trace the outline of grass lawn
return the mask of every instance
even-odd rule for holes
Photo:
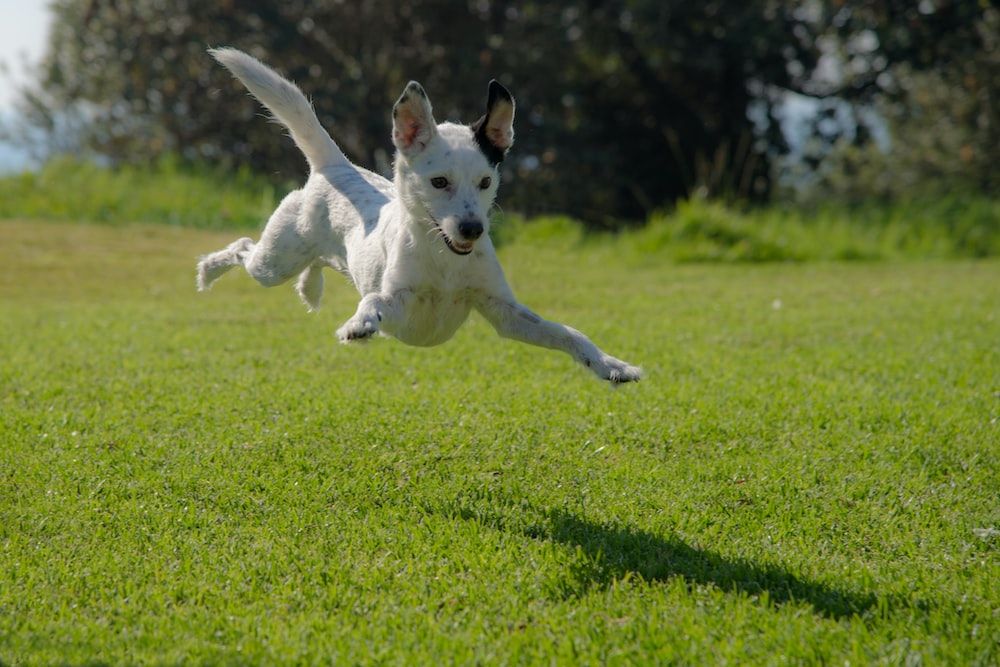
[[[617,257],[614,246],[513,242],[500,251],[512,284],[529,307],[586,331],[608,352],[646,367],[644,382],[611,390],[563,355],[500,340],[477,315],[444,347],[417,350],[386,339],[355,347],[336,345],[333,332],[353,311],[357,296],[338,276],[328,275],[325,306],[308,315],[288,286],[265,291],[234,271],[207,294],[194,293],[194,257],[230,241],[236,234],[152,226],[119,228],[6,221],[0,232],[0,664],[212,664],[335,663],[427,664],[772,663],[998,664],[1000,636],[1000,262],[995,260],[833,264],[679,265]]]

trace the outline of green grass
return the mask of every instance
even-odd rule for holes
[[[0,218],[24,218],[122,225],[138,221],[210,229],[235,228],[257,229],[280,202],[283,191],[245,169],[230,172],[204,167],[193,167],[169,158],[145,167],[128,166],[112,169],[70,158],[49,160],[41,170],[0,177]]]
[[[556,216],[525,221],[514,215],[500,221],[499,232],[501,241],[571,239],[577,244],[613,245],[615,255],[651,265],[668,261],[679,263],[739,263],[950,258],[979,258],[1000,256],[1000,200],[972,197],[955,197],[850,207],[831,204],[815,208],[773,206],[747,209],[710,201],[694,200],[679,203],[674,210],[656,214],[644,226],[613,236],[606,233],[585,234],[583,228],[570,218]]]
[[[586,242],[569,254],[559,243],[522,238],[502,248],[502,259],[518,293],[537,311],[580,327],[610,352],[646,366],[644,382],[612,391],[562,355],[498,340],[477,316],[447,346],[418,350],[384,339],[354,348],[335,344],[332,331],[353,312],[356,295],[333,275],[321,313],[306,314],[289,288],[263,290],[235,271],[205,295],[193,291],[193,259],[234,235],[154,226],[121,227],[2,222],[0,230],[0,660],[4,664],[628,664],[998,664],[1000,652],[1000,263],[993,261],[732,265],[675,265],[616,260],[614,249]]]
[[[697,200],[681,203],[673,210],[653,215],[645,227],[622,234],[619,240],[606,233],[586,235],[580,223],[562,217],[537,218],[527,223],[514,214],[499,219],[495,236],[501,243],[523,238],[535,240],[556,237],[597,245],[614,245],[616,254],[647,262],[750,262],[981,257],[1000,257],[1000,199],[965,195],[931,198],[917,194],[912,200],[850,207],[831,204],[809,208],[773,206],[748,209]],[[110,169],[72,159],[51,160],[41,171],[0,178],[0,218],[42,219],[119,225],[146,222],[210,229],[259,229],[290,186],[280,189],[247,171],[228,173],[216,168],[187,166],[169,159],[147,166]]]

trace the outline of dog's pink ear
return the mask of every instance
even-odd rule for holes
[[[408,157],[422,152],[438,132],[432,113],[432,108],[426,93],[421,85],[415,81],[410,81],[393,107],[393,142],[399,151]]]
[[[480,148],[491,164],[495,166],[502,161],[508,149],[512,146],[514,138],[513,124],[515,109],[515,102],[509,91],[496,80],[490,80],[489,87],[486,114],[471,125],[476,141]]]

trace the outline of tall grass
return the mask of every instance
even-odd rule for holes
[[[871,260],[909,258],[985,257],[1000,255],[1000,201],[980,196],[952,197],[850,206],[828,204],[818,207],[797,207],[778,205],[760,208],[744,208],[698,199],[680,202],[673,210],[656,213],[644,226],[612,235],[605,233],[587,234],[579,224],[561,215],[527,220],[508,215],[498,225],[497,235],[502,242],[522,241],[607,246],[623,258],[656,261],[667,259],[677,262],[760,262],[826,260]]]
[[[203,228],[256,228],[263,225],[281,197],[281,189],[245,169],[226,171],[204,167],[190,167],[172,159],[166,159],[145,167],[127,166],[111,169],[89,162],[66,158],[49,161],[41,170],[0,178],[0,217],[13,218],[97,222],[112,224],[148,222]]]
[[[653,216],[644,227],[615,234],[587,234],[580,223],[558,215],[526,221],[515,215],[502,216],[494,230],[499,244],[515,241],[552,244],[600,244],[613,248],[620,256],[638,261],[715,262],[757,262],[823,260],[870,260],[911,257],[984,257],[1000,255],[1000,200],[978,195],[951,195],[943,197],[916,197],[908,201],[849,206],[833,204],[809,207],[780,205],[747,209],[712,201],[690,200]],[[112,224],[148,222],[204,228],[261,228],[285,191],[244,169],[230,172],[204,167],[188,167],[169,159],[147,167],[104,168],[88,162],[60,158],[47,164],[41,171],[0,178],[0,217],[12,218],[101,222]]]
[[[985,257],[1000,254],[1000,201],[977,197],[956,197],[951,197],[870,204],[853,207],[831,204],[811,208],[778,206],[740,210],[717,203],[693,200],[681,203],[674,211],[654,216],[646,227],[628,236],[628,243],[639,253],[668,254],[678,261],[766,261],[828,259],[835,260],[878,259],[902,257]]]

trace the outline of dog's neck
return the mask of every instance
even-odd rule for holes
[[[432,216],[425,203],[421,201],[417,195],[411,192],[407,186],[404,172],[405,168],[401,164],[402,158],[397,155],[394,164],[394,174],[393,183],[397,198],[397,202],[403,225],[412,235],[415,246],[424,247],[432,247],[436,241]]]

